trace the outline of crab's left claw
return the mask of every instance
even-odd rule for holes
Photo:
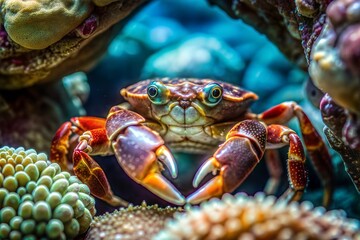
[[[174,204],[181,205],[185,204],[185,199],[182,195],[161,173],[164,169],[164,165],[168,169],[173,179],[177,177],[177,168],[176,163],[171,153],[165,145],[161,137],[155,132],[144,126],[138,125],[136,126],[129,126],[121,133],[117,137],[113,144],[113,148],[120,164],[127,174],[135,181],[142,185],[155,194],[165,200]]]
[[[214,154],[212,157],[205,161],[196,174],[193,181],[193,186],[197,187],[204,177],[209,173],[218,174],[216,176],[187,198],[187,202],[193,204],[197,204],[212,197],[220,196],[225,193],[234,191],[247,177],[252,171],[262,157],[265,149],[266,133],[266,127],[261,123],[256,121],[248,120],[240,123],[234,126],[227,135],[227,139]]]

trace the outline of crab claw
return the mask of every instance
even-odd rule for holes
[[[123,133],[119,134],[117,138],[113,144],[113,148],[120,164],[126,173],[135,181],[142,185],[155,194],[165,200],[174,204],[181,205],[185,204],[185,199],[181,194],[165,177],[161,175],[161,171],[164,170],[164,165],[169,171],[172,178],[177,178],[177,165],[171,153],[165,145],[164,147],[164,142],[160,136],[150,129],[144,126],[139,125],[137,126],[130,126],[125,129]]]
[[[151,171],[141,182],[141,184],[154,193],[163,199],[177,205],[182,205],[185,203],[185,199],[177,189],[164,177],[159,173],[162,169],[162,167],[159,168],[159,164],[155,164],[157,165],[152,167],[154,167],[153,172]],[[176,163],[173,157],[168,148],[163,145],[156,150],[155,154],[158,160],[166,166],[169,170],[172,178],[177,178],[177,168]]]
[[[156,155],[159,160],[168,168],[172,177],[172,178],[176,178],[178,172],[176,163],[171,153],[168,148],[163,145],[156,150]]]
[[[209,172],[217,175],[191,195],[187,197],[187,202],[193,204],[197,204],[212,197],[218,197],[225,193],[234,191],[247,177],[252,171],[263,155],[265,147],[261,142],[266,137],[266,129],[260,122],[250,121],[244,121],[238,124],[230,131],[224,144],[222,144],[212,157],[204,162],[197,172],[193,180],[193,185],[195,189]]]
[[[202,165],[197,172],[193,180],[193,185],[196,189],[208,173],[216,174],[216,172],[220,171],[220,175],[216,176],[204,185],[198,190],[187,198],[187,202],[192,204],[196,204],[201,202],[213,196],[221,196],[224,192],[224,182],[222,174],[225,171],[226,167],[221,168],[221,164],[213,157],[205,161]]]

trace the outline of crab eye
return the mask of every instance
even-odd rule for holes
[[[154,86],[150,86],[148,89],[148,91],[147,91],[150,98],[156,98],[156,97],[158,94],[158,88]]]
[[[168,98],[168,89],[162,84],[158,82],[153,82],[148,86],[147,91],[147,93],[148,97],[152,103],[157,104],[164,104],[167,102]]]
[[[222,98],[223,90],[221,86],[219,84],[215,83],[211,83],[204,87],[204,91],[203,89],[205,95],[204,98],[204,102],[209,106],[214,106],[219,103]]]

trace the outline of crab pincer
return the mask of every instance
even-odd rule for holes
[[[142,185],[158,196],[167,201],[178,205],[182,205],[185,203],[185,199],[181,194],[161,173],[164,169],[163,165],[167,166],[172,178],[177,178],[177,165],[170,151],[164,144],[163,140],[158,133],[145,126],[141,125],[141,116],[133,112],[119,108],[114,112],[115,116],[114,120],[109,116],[107,123],[107,129],[109,138],[112,142],[112,146],[117,159],[119,163],[124,170],[133,180]],[[133,119],[130,125],[120,129],[118,123],[123,123],[123,120],[119,121],[115,120],[120,118],[123,119]],[[114,128],[110,125],[115,122],[117,126]],[[114,133],[111,129],[117,129]]]
[[[239,123],[232,128],[227,135],[226,140],[218,149],[213,156],[204,162],[197,172],[193,180],[193,186],[196,188],[208,173],[212,172],[212,173],[217,175],[195,192],[187,198],[187,202],[193,204],[197,204],[209,198],[220,196],[225,193],[234,191],[247,177],[252,171],[263,156],[265,150],[267,131],[266,127],[262,122],[251,120],[247,120]]]

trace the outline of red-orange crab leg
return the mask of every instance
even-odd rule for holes
[[[324,189],[323,205],[327,207],[330,203],[333,191],[333,184],[334,180],[333,171],[330,154],[327,149],[323,140],[320,135],[314,127],[311,122],[302,109],[297,103],[293,102],[285,102],[273,107],[266,111],[262,113],[257,115],[249,116],[250,118],[257,119],[264,122],[269,125],[274,123],[277,124],[284,124],[291,120],[293,117],[297,117],[300,124],[301,131],[304,141],[306,149],[323,185]]]
[[[92,194],[97,197],[105,201],[111,205],[116,206],[126,206],[129,204],[122,199],[114,195],[110,187],[110,185],[104,172],[100,166],[89,155],[105,155],[113,154],[110,142],[107,137],[105,128],[100,128],[84,132],[79,138],[79,142],[74,150],[73,155],[73,168],[75,175],[89,187]]]
[[[51,160],[60,164],[63,169],[73,171],[78,178],[88,185],[92,194],[97,197],[107,202],[112,205],[117,206],[121,205],[126,206],[128,203],[120,198],[114,196],[111,190],[105,174],[98,164],[88,155],[88,153],[97,154],[112,154],[110,143],[107,138],[105,127],[106,120],[102,118],[92,117],[73,117],[69,122],[65,122],[57,131],[52,141],[50,157]],[[78,143],[73,152],[72,160],[68,158],[68,154],[70,146],[76,143]],[[74,134],[73,138],[70,134]]]
[[[219,172],[216,176],[187,198],[187,203],[196,204],[212,197],[220,196],[224,193],[234,191],[247,177],[258,163],[263,156],[265,149],[267,134],[266,126],[261,122],[254,120],[245,120],[235,125],[229,132],[226,137],[226,140],[218,149],[211,158],[204,162],[195,175],[192,186],[197,187],[201,181],[207,174],[211,172],[215,174]]]
[[[154,131],[142,124],[145,120],[138,114],[129,110],[116,106],[111,109],[107,119],[106,127],[108,137],[112,142],[113,148],[119,163],[124,170],[132,179],[145,187],[152,192],[165,200],[175,204],[182,205],[186,202],[181,194],[166,178],[161,175],[161,171],[164,170],[162,163],[168,168],[173,178],[177,177],[177,167],[174,159],[172,155],[165,145],[163,139]]]
[[[287,165],[288,178],[290,187],[282,196],[288,200],[299,200],[301,197],[307,184],[307,172],[305,168],[305,161],[306,159],[302,143],[298,135],[292,130],[287,127],[280,125],[274,125],[267,126],[268,133],[267,144],[267,148],[279,148],[285,145],[289,145]]]
[[[101,118],[93,117],[73,117],[69,121],[62,124],[55,134],[52,141],[50,151],[50,160],[59,164],[63,170],[67,170],[72,172],[72,166],[71,156],[68,156],[70,146],[77,144],[79,136],[85,131],[99,128],[105,128],[105,119]],[[74,137],[70,138],[73,133]]]

